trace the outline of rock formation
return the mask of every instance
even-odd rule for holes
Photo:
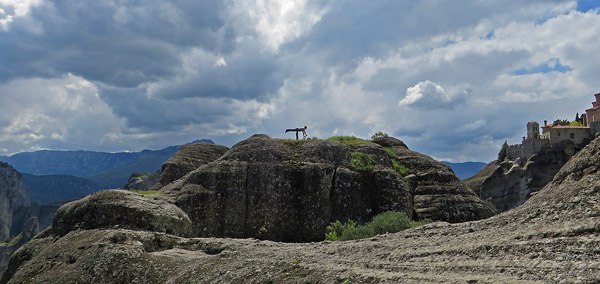
[[[184,145],[170,158],[163,164],[161,168],[159,182],[154,188],[159,188],[172,182],[182,177],[186,174],[198,168],[203,165],[214,161],[223,155],[228,149],[227,147],[220,145],[216,145],[213,143],[195,143]]]
[[[51,229],[52,234],[62,236],[73,230],[82,229],[110,228],[114,226],[118,226],[123,228],[164,232],[174,235],[187,236],[191,233],[191,224],[187,215],[176,206],[154,198],[147,198],[140,194],[122,190],[106,190],[92,194],[81,199],[62,206],[55,215]]]
[[[1,283],[269,283],[510,283],[600,283],[600,148],[600,140],[595,140],[566,164],[548,185],[518,208],[487,219],[457,224],[438,222],[398,233],[381,235],[369,239],[344,242],[297,243],[281,243],[251,239],[188,238],[157,232],[110,227],[72,230],[61,236],[49,230],[35,238],[15,253]],[[246,158],[258,158],[255,154]]]
[[[13,226],[13,215],[16,210],[23,210],[28,207],[29,204],[27,194],[23,185],[23,176],[11,166],[5,163],[0,162],[0,240],[4,240],[9,238],[11,230]],[[14,224],[15,226],[20,228],[21,224]]]
[[[552,180],[554,176],[560,169],[575,153],[577,149],[573,143],[564,143],[562,144],[544,148],[524,161],[519,158],[513,161],[505,161],[499,164],[494,162],[485,167],[477,175],[464,181],[471,186],[474,191],[478,191],[482,199],[491,201],[500,213],[516,207],[524,203],[531,195],[536,193]]]
[[[318,141],[296,142],[280,141],[264,135],[256,135],[239,143],[217,160],[200,167],[179,180],[170,184],[162,189],[168,199],[184,210],[192,218],[194,235],[206,237],[251,237],[282,241],[322,241],[327,225],[333,221],[350,219],[363,222],[384,211],[401,211],[412,217],[456,222],[485,218],[494,214],[493,208],[482,201],[454,176],[449,167],[428,157],[412,152],[399,140],[392,138],[380,139],[372,143],[367,142],[354,145],[348,145],[335,141]],[[415,171],[409,185],[395,169],[392,160],[398,160]],[[372,161],[371,168],[360,169],[360,157]],[[412,215],[415,208],[417,215]]]

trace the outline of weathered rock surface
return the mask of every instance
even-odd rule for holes
[[[13,224],[13,216],[15,211],[27,208],[29,204],[27,194],[23,185],[23,176],[11,166],[0,161],[0,240],[8,239],[11,231],[11,227],[16,226],[20,227],[21,224]]]
[[[142,174],[136,173],[131,175],[129,179],[127,184],[122,189],[136,190],[140,190],[145,191],[150,189],[157,185],[160,177],[158,172],[150,172]]]
[[[403,211],[412,217],[412,199],[409,191],[401,176],[392,169],[388,155],[381,146],[371,143],[352,146],[332,141],[285,142],[276,140],[264,135],[255,135],[250,138],[240,142],[218,160],[200,167],[179,180],[170,184],[162,189],[168,199],[186,212],[193,221],[194,235],[206,237],[248,237],[284,241],[313,241],[322,240],[327,226],[331,221],[353,219],[359,221],[367,221],[373,216],[386,210]],[[363,153],[373,158],[374,166],[372,170],[361,172],[349,169],[353,152]]]
[[[64,235],[74,230],[81,229],[110,228],[116,226],[132,229],[164,232],[175,235],[186,236],[190,234],[191,223],[187,215],[177,207],[164,201],[139,194],[122,190],[106,190],[92,194],[81,199],[67,204],[59,208],[54,218],[51,230],[53,234],[60,236]]]
[[[430,157],[410,150],[400,140],[390,137],[374,139],[374,142],[386,147],[391,147],[397,156],[391,158],[410,169],[410,175],[406,179],[413,195],[416,217],[421,219],[426,218],[438,221],[457,222],[487,218],[497,213],[491,204],[484,202],[456,176],[449,166]]]
[[[438,222],[398,233],[382,235],[370,239],[344,242],[294,243],[281,243],[248,239],[215,239],[183,238],[156,232],[108,229],[75,230],[61,237],[43,233],[16,252],[1,283],[343,283],[347,281],[353,283],[600,283],[600,140],[596,140],[567,163],[549,184],[520,207],[484,220],[457,224]]]
[[[203,165],[216,160],[227,152],[228,148],[226,146],[211,144],[213,143],[195,143],[184,145],[170,158],[163,164],[161,168],[159,182],[154,188],[159,188],[172,182],[182,177],[186,174],[198,168]]]
[[[506,161],[499,164],[495,162],[488,165],[479,173],[466,181],[473,189],[478,191],[482,199],[490,201],[501,212],[507,211],[520,205],[550,182],[554,176],[561,168],[575,153],[576,147],[571,142],[570,144],[556,145],[552,148],[545,148],[525,161],[518,159],[514,161]]]

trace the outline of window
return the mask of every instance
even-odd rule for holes
[[[576,138],[575,137],[574,133],[570,133],[570,138],[572,139]]]

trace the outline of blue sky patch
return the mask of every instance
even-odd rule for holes
[[[600,7],[600,0],[583,0],[581,1],[577,1],[577,6],[576,10],[584,13],[590,10],[595,9]]]
[[[572,70],[570,66],[560,64],[559,60],[558,58],[554,58],[543,64],[529,68],[523,68],[516,70],[511,74],[515,75],[519,75],[517,76],[523,75],[539,73],[546,73],[556,71],[556,72],[565,73]]]

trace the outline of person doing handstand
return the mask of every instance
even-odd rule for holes
[[[303,134],[303,139],[304,141],[307,137],[306,131],[307,127],[308,126],[304,126],[304,128],[286,129],[285,133],[290,132],[296,132],[296,140],[298,140],[299,139],[298,134],[300,132],[304,133]]]

